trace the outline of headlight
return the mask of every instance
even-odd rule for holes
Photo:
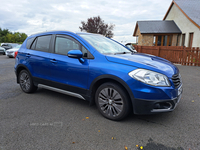
[[[129,76],[138,80],[144,83],[149,84],[155,86],[170,86],[170,83],[168,79],[165,75],[155,72],[149,70],[141,69],[137,69],[135,70],[130,72],[129,75]]]

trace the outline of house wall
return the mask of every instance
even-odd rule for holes
[[[177,34],[173,34],[172,41],[172,45],[170,46],[176,46],[177,40]]]
[[[142,45],[145,46],[153,46],[153,40],[154,36],[151,34],[145,34],[141,36],[143,37],[142,40]]]
[[[139,27],[138,26],[136,33],[136,35],[138,39],[138,45],[141,45],[142,43],[142,35],[141,35]]]
[[[174,20],[174,21],[180,29],[183,32],[181,33],[186,35],[185,38],[185,46],[188,47],[189,43],[189,33],[194,32],[193,36],[193,40],[192,47],[200,47],[200,32],[199,28],[192,23],[180,10],[175,4],[172,7],[165,20]],[[182,34],[180,38],[181,39],[179,43],[179,46],[181,46],[182,40]]]
[[[141,34],[140,31],[139,26],[136,32],[136,36],[138,36],[138,45],[143,46],[153,46],[153,38],[154,38],[153,34]]]

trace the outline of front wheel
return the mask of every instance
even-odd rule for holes
[[[31,93],[36,91],[37,89],[38,88],[34,85],[31,77],[27,70],[22,70],[19,75],[18,78],[19,76],[19,83],[22,90],[26,93]]]
[[[130,101],[125,91],[117,84],[110,82],[109,82],[102,84],[97,90],[95,96],[95,101],[99,111],[105,117],[112,120],[121,120],[125,118],[129,113],[131,108]]]

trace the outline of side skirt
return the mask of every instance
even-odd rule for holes
[[[80,98],[85,100],[90,101],[90,94],[89,90],[73,86],[65,84],[52,81],[48,80],[35,77],[33,77],[33,79],[34,85],[39,87],[47,89],[61,93],[68,95],[69,95]]]
[[[86,100],[84,97],[79,94],[71,92],[56,88],[41,84],[38,84],[38,87],[50,90],[64,94],[75,97],[85,100]]]

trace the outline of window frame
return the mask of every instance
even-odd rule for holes
[[[27,38],[26,47],[27,49],[31,49],[31,47],[36,38],[37,37],[32,37],[28,39]],[[28,45],[28,41],[31,40],[32,40],[30,43],[30,45]]]
[[[189,34],[188,47],[192,47],[193,43],[194,32],[190,32]]]
[[[59,37],[65,38],[75,41],[76,44],[77,42],[79,46],[79,50],[82,52],[83,52],[82,47],[84,47],[87,51],[87,57],[82,56],[84,57],[81,58],[88,59],[94,59],[94,57],[87,48],[76,39],[69,35],[61,34],[55,34],[53,40],[52,44],[53,42],[53,53],[55,54],[67,56],[67,54],[60,54],[55,52],[56,44],[56,38]]]
[[[53,35],[51,34],[47,34],[43,35],[40,35],[35,37],[35,38],[32,42],[30,46],[31,51],[32,50],[39,51],[41,52],[52,53],[52,45]],[[36,47],[38,40],[39,37],[43,37],[44,36],[51,36],[49,44],[49,48],[48,51],[44,51],[36,49]],[[33,45],[35,43],[34,47]],[[32,47],[32,46],[33,46],[33,47]]]
[[[67,54],[64,54],[56,53],[55,49],[56,51],[56,41],[57,37],[64,38],[71,40],[78,44],[79,49],[77,50],[80,50],[81,48],[80,43],[76,40],[75,40],[69,36],[65,35],[56,35],[55,38],[54,44],[55,42],[54,47],[54,53],[57,54],[62,55],[66,55],[67,57]],[[81,51],[82,51],[83,50],[81,50]]]
[[[155,39],[155,45],[153,42],[154,46],[158,46],[158,38],[160,35],[160,39],[161,41],[159,46],[172,46],[172,42],[173,34],[155,34],[153,35]]]
[[[185,46],[185,43],[186,33],[183,33],[182,36],[182,41],[181,46]]]

